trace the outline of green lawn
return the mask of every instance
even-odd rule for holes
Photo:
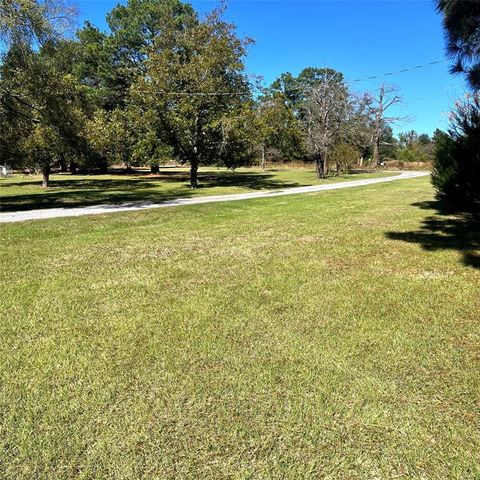
[[[143,201],[160,201],[180,197],[236,193],[252,190],[283,188],[382,176],[395,175],[391,172],[359,173],[349,175],[333,176],[325,180],[318,179],[313,168],[281,169],[264,171],[258,168],[240,168],[234,172],[221,168],[201,168],[199,172],[200,189],[192,191],[189,187],[189,176],[187,168],[175,167],[162,168],[160,175],[151,175],[146,170],[130,175],[117,174],[103,175],[72,175],[68,174],[52,175],[50,188],[44,190],[41,186],[41,179],[39,175],[30,176],[18,175],[8,178],[0,179],[0,209],[5,210],[27,210],[37,208],[63,207],[67,206],[74,207],[92,205],[102,203],[117,203]]]
[[[13,479],[398,479],[480,479],[480,226],[477,218],[443,213],[436,204],[427,177],[359,188],[304,195],[106,215],[2,225],[0,356],[0,478]]]

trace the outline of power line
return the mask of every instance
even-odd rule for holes
[[[162,95],[183,96],[238,96],[246,95],[249,93],[247,92],[210,92],[212,93],[206,92],[173,92],[159,91],[155,93],[157,93]]]
[[[383,74],[372,76],[347,81],[344,83],[353,83],[376,79],[399,74],[402,73],[408,72],[427,67],[443,63],[444,63],[448,60],[439,60],[419,65],[402,69],[397,71],[389,72]]]
[[[365,81],[378,79],[399,74],[417,70],[439,64],[445,63],[448,60],[438,60],[402,69],[396,71],[388,72],[382,74],[349,80],[343,82],[346,84],[356,83]],[[173,96],[240,96],[247,95],[249,92],[175,92],[159,91],[157,94]],[[254,90],[263,90],[258,87],[254,87]]]

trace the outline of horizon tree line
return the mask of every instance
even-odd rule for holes
[[[331,166],[336,172],[349,170],[355,161],[370,157],[374,166],[394,148],[404,148],[393,138],[392,126],[404,119],[387,114],[388,110],[402,100],[394,87],[383,85],[374,93],[354,93],[341,73],[330,68],[307,67],[296,77],[287,72],[258,94],[245,70],[245,61],[252,39],[238,37],[234,25],[223,19],[224,5],[217,8],[201,19],[191,5],[177,0],[130,0],[124,5],[117,5],[107,16],[108,32],[103,32],[89,22],[73,34],[76,12],[61,0],[0,0],[0,37],[6,47],[0,63],[0,163],[8,163],[15,168],[29,167],[42,172],[44,187],[48,186],[50,173],[54,167],[64,170],[105,172],[113,164],[150,166],[155,173],[161,163],[170,160],[190,166],[190,186],[197,188],[199,165],[221,165],[231,168],[260,161],[264,169],[268,161],[286,159],[314,161],[318,177],[328,176]]]

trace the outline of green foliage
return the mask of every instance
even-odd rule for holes
[[[394,150],[394,155],[395,159],[401,162],[413,162],[430,163],[434,160],[435,148],[435,141],[430,138],[428,134],[419,134],[412,129],[410,132],[400,133],[398,145]]]
[[[337,144],[349,144],[355,150],[365,154],[371,139],[371,100],[368,95],[358,96],[349,91],[342,73],[330,68],[318,68],[308,67],[301,71],[297,78],[288,72],[281,75],[271,86],[268,93],[272,99],[283,99],[283,106],[288,109],[291,120],[290,135],[288,144],[295,152],[295,157],[316,161],[318,176],[323,177],[328,173],[331,149]],[[278,124],[273,121],[268,121],[267,128],[279,130]],[[277,142],[286,135],[284,131],[278,138],[273,137]],[[278,110],[275,115],[279,114]]]
[[[285,97],[288,105],[296,112],[300,112],[307,98],[309,91],[321,83],[327,78],[331,79],[335,83],[342,83],[344,80],[343,74],[331,68],[305,67],[296,78],[289,72],[281,74],[280,77],[273,82],[270,88],[272,92],[282,93]]]
[[[471,87],[475,90],[480,89],[480,2],[476,1],[452,0],[436,0],[438,10],[443,14],[443,25],[447,35],[447,51],[449,55],[455,63],[452,68],[452,73],[464,73]]]
[[[265,150],[266,155],[270,161],[279,161],[301,159],[304,153],[303,135],[299,121],[289,104],[285,94],[278,92],[266,92],[258,101],[256,107],[256,123],[255,127],[258,137],[258,141]]]
[[[61,42],[48,42],[38,51],[34,51],[25,45],[12,44],[4,58],[1,68],[0,89],[3,108],[0,114],[0,121],[6,134],[0,136],[1,149],[9,151],[9,161],[13,167],[22,167],[39,168],[46,172],[61,159],[70,158],[75,150],[79,157],[86,154],[88,150],[83,134],[85,116],[83,110],[83,90],[68,70],[69,45]],[[13,130],[17,133],[15,137],[7,134]]]
[[[220,162],[234,166],[244,162],[252,154],[249,142],[253,109],[250,90],[244,71],[243,58],[250,41],[241,39],[236,36],[233,25],[224,22],[221,18],[222,10],[215,10],[204,20],[179,33],[176,24],[168,24],[156,37],[156,48],[146,63],[146,76],[139,77],[132,90],[132,102],[143,112],[151,118],[156,131],[163,143],[170,146],[175,157],[182,163],[189,163],[192,168],[191,186],[196,187],[196,170],[200,164],[216,164]]]
[[[455,148],[455,142],[447,133],[441,132],[437,137],[435,152],[435,158],[432,170],[432,183],[440,195],[444,195],[448,197],[455,197],[457,194],[457,186],[456,177],[457,165],[454,154]]]
[[[13,45],[22,46],[27,49],[33,45],[44,45],[48,42],[61,38],[64,32],[71,28],[75,14],[75,9],[67,5],[65,1],[61,0],[0,0],[0,39],[4,40],[7,45]]]
[[[339,143],[332,148],[329,158],[331,164],[335,164],[337,168],[337,172],[350,173],[354,165],[358,164],[359,159],[361,154],[355,147],[346,143]]]
[[[2,59],[0,70],[0,124],[3,133],[0,137],[0,150],[6,152],[8,160],[13,167],[28,167],[42,170],[45,176],[44,185],[48,185],[48,175],[50,168],[60,161],[65,162],[75,156],[79,159],[88,154],[88,147],[84,138],[85,108],[87,104],[83,89],[72,73],[77,51],[75,42],[63,40],[64,28],[73,20],[72,11],[58,0],[39,2],[30,1],[20,2],[5,2],[1,4],[0,17],[8,16],[2,32],[7,41],[8,48]],[[16,131],[16,136],[12,138],[11,131]],[[13,10],[17,14],[10,18]]]
[[[137,77],[145,74],[145,64],[154,48],[155,40],[165,27],[181,31],[197,23],[196,15],[191,6],[176,0],[130,0],[124,5],[118,5],[106,16],[110,34],[105,34],[88,22],[78,33],[80,58],[76,70],[80,82],[92,88],[91,93],[99,107],[109,110],[125,107],[128,102],[129,89]]]
[[[456,102],[455,108],[451,115],[451,127],[448,134],[437,134],[437,143],[436,154],[432,176],[432,182],[436,189],[439,196],[450,202],[478,208],[480,204],[480,93],[472,96],[467,96],[467,100]]]

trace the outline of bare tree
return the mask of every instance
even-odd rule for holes
[[[371,104],[373,123],[371,142],[373,149],[373,164],[377,165],[379,161],[379,152],[381,141],[381,134],[385,127],[402,121],[406,121],[409,117],[393,116],[386,116],[386,112],[393,106],[402,102],[402,99],[396,87],[382,84],[376,93],[371,99]]]
[[[317,175],[321,178],[325,178],[328,173],[328,155],[342,128],[346,123],[350,106],[348,90],[336,71],[326,73],[323,78],[310,88],[306,95],[306,99],[302,114],[302,122],[304,127],[308,145],[315,160]]]

